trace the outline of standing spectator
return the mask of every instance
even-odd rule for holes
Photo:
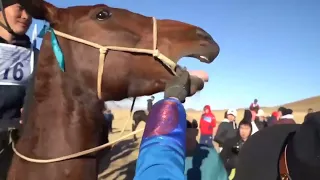
[[[224,164],[227,171],[228,175],[230,175],[232,169],[236,168],[237,163],[238,159],[238,154],[240,151],[243,145],[247,140],[251,134],[252,132],[251,119],[250,121],[242,120],[239,124],[239,129],[237,132],[237,136],[227,140],[224,144],[223,147],[223,149],[220,154],[222,160]]]
[[[272,125],[276,124],[276,123],[279,119],[279,115],[278,111],[274,111],[271,116],[267,119],[268,126],[272,126]]]
[[[256,114],[257,118],[255,120],[255,124],[256,124],[258,129],[261,130],[266,127],[268,126],[265,115],[264,111],[261,109],[259,109],[257,115]]]
[[[308,116],[309,114],[314,112],[315,111],[311,108],[309,108],[308,111],[307,115],[304,117],[304,122],[305,122],[307,118],[308,120]]]
[[[286,111],[287,108],[286,108],[282,106],[278,108],[278,118],[281,119],[279,118],[283,116],[283,112]]]
[[[147,107],[148,113],[151,112],[151,109],[153,105],[154,97],[155,96],[151,96],[151,98],[147,100]]]
[[[222,162],[217,152],[214,147],[210,147],[198,143],[196,138],[199,132],[197,128],[198,126],[196,121],[191,122],[187,120],[186,139],[186,149],[185,170],[185,174],[186,180],[213,180],[211,179],[220,180],[227,180],[227,174]]]
[[[114,116],[110,109],[106,109],[104,112],[104,116],[106,121],[107,121],[108,128],[110,133],[112,133],[112,121],[114,120]]]
[[[282,115],[279,120],[276,124],[296,124],[293,118],[293,113],[292,115],[293,111],[290,109],[289,109],[282,107],[280,110],[281,115]]]
[[[204,106],[203,113],[200,120],[200,134],[201,132],[200,140],[200,144],[206,145],[209,147],[213,147],[213,136],[212,138],[214,128],[216,127],[216,119],[214,115],[211,110],[210,106],[209,105],[205,105],[207,106]]]
[[[255,98],[253,104],[252,102],[249,108],[251,111],[255,111],[257,113],[260,108],[259,103],[258,105],[258,100],[256,99]]]
[[[225,119],[219,124],[217,132],[214,138],[214,142],[215,141],[219,144],[220,150],[221,152],[224,142],[228,139],[233,138],[236,136],[237,132],[237,126],[235,121],[237,116],[237,111],[234,109],[229,109],[227,112],[227,119]]]
[[[247,109],[244,111],[244,116],[242,120],[242,121],[246,121],[251,122],[251,126],[252,130],[251,131],[251,135],[257,132],[258,130],[259,132],[259,130],[255,122],[255,120],[252,120],[252,112],[253,112],[255,111],[251,111]]]
[[[305,123],[301,124],[291,124],[277,125],[267,128],[262,131],[258,132],[258,134],[250,137],[241,150],[238,160],[239,166],[237,166],[235,180],[313,180],[320,179],[320,162],[319,158],[320,150],[320,112],[315,113],[310,113]]]

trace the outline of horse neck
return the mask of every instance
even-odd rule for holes
[[[47,158],[53,158],[77,152],[94,147],[100,144],[103,119],[102,108],[104,103],[98,100],[96,94],[80,84],[83,84],[71,76],[67,68],[65,73],[60,70],[57,64],[53,53],[50,46],[43,45],[41,51],[39,59],[35,73],[35,78],[33,85],[32,99],[29,103],[28,113],[25,126],[24,131],[20,140],[21,148],[24,148],[26,152],[37,149],[31,153]]]

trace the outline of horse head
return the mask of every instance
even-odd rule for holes
[[[207,32],[200,28],[186,23],[170,20],[157,20],[154,22],[152,18],[131,12],[127,10],[109,7],[105,5],[85,6],[65,8],[58,8],[47,2],[40,0],[24,1],[23,3],[30,14],[35,18],[48,21],[54,29],[100,45],[107,45],[140,49],[153,49],[153,44],[156,40],[157,49],[175,64],[183,57],[193,57],[205,63],[211,63],[217,56],[219,52],[219,46]],[[164,90],[166,82],[170,80],[173,76],[172,72],[167,68],[166,64],[149,54],[135,52],[131,52],[108,50],[106,54],[103,66],[103,72],[101,79],[101,99],[106,100],[120,100],[129,97],[133,97],[145,95],[150,95]],[[85,44],[59,37],[58,39],[64,54],[66,60],[65,64],[66,70],[72,78],[88,89],[97,92],[97,82],[99,51],[98,49],[90,47]],[[193,75],[191,78],[191,95],[202,89],[204,85],[203,81]],[[42,48],[46,47],[50,47],[49,34],[44,39]],[[40,54],[40,59],[50,56],[46,50],[46,54]],[[153,30],[156,28],[156,35]]]

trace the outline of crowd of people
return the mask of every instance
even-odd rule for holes
[[[241,149],[250,136],[265,128],[280,124],[296,124],[294,118],[292,109],[284,107],[279,107],[277,111],[272,112],[272,114],[268,116],[260,107],[256,98],[253,103],[248,107],[250,108],[244,110],[244,114],[238,126],[236,121],[238,116],[238,113],[236,109],[228,109],[224,115],[224,119],[220,121],[220,124],[218,125],[217,120],[211,109],[209,105],[204,106],[202,115],[200,119],[200,137],[199,144],[201,144],[214,149],[214,142],[219,146],[218,151],[220,155],[221,160],[228,175],[232,180],[235,175],[235,169],[237,166],[239,161],[238,159],[238,155]],[[312,113],[314,109],[308,108],[308,114]]]
[[[220,120],[219,124],[209,105],[204,106],[202,114],[198,124],[198,120],[187,117],[186,144],[186,151],[184,175],[186,178],[191,180],[196,179],[215,179],[219,180],[226,179],[236,179],[236,170],[239,165],[240,159],[239,154],[247,141],[254,134],[268,127],[283,125],[295,125],[295,122],[292,109],[284,107],[280,107],[269,115],[266,114],[260,107],[256,98],[247,110],[245,109],[242,119],[238,121],[239,118],[237,109],[228,109],[224,114],[224,119]],[[154,97],[148,100],[148,110],[151,111],[152,103]],[[313,109],[308,109],[308,114],[312,113]],[[199,142],[196,138],[200,132],[200,137]],[[219,148],[215,148],[215,142]]]
[[[236,172],[236,168],[239,163],[239,154],[243,146],[250,136],[268,127],[283,124],[296,124],[294,118],[292,109],[284,107],[280,107],[269,115],[266,114],[260,107],[256,98],[247,110],[245,109],[241,120],[239,121],[238,111],[235,109],[228,109],[224,114],[224,119],[218,121],[216,118],[209,105],[205,105],[198,125],[198,121],[187,116],[186,127],[186,146],[185,167],[184,174],[186,178],[191,180],[196,179],[208,180],[213,178],[218,180],[227,179],[234,179]],[[111,123],[114,117],[110,110],[106,109],[104,113],[107,121]],[[153,109],[154,96],[147,100],[148,113]],[[309,108],[307,114],[313,113],[313,109]],[[197,138],[198,134],[200,134],[200,138],[198,142]],[[215,142],[219,148],[214,147]]]

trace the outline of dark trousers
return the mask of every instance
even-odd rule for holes
[[[213,144],[213,139],[212,135],[202,134],[201,133],[200,140],[200,144],[205,145],[209,147],[214,147]]]
[[[112,132],[112,120],[109,120],[108,123],[109,132]]]
[[[9,145],[9,133],[7,132],[1,132],[0,135],[0,180],[4,180],[7,178],[7,174],[9,170],[14,152],[13,151],[11,145],[10,143]]]

